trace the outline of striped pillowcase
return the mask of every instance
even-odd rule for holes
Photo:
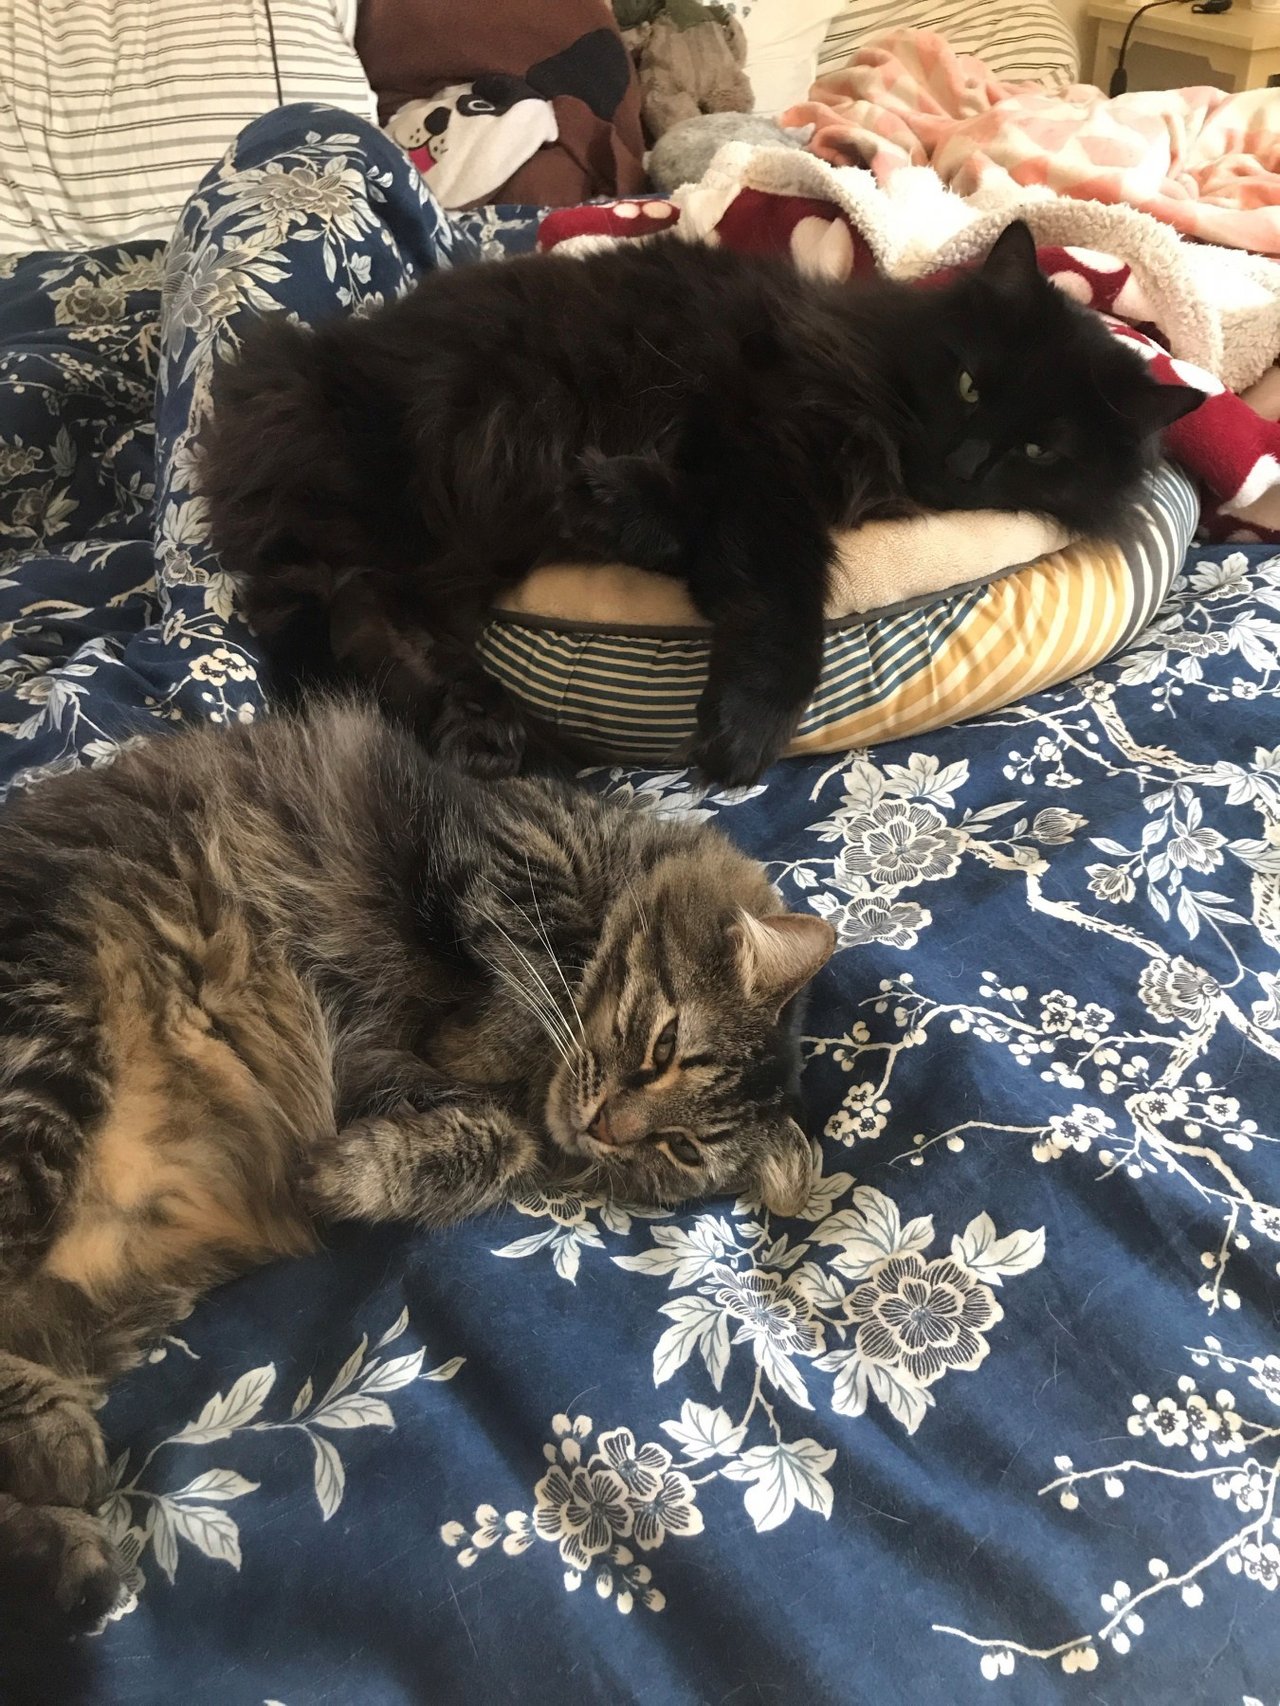
[[[0,0],[0,253],[78,249],[141,239],[167,239],[187,198],[245,125],[282,101],[317,100],[375,122],[375,100],[353,46],[355,0]],[[277,92],[272,30],[282,86]]]
[[[918,734],[993,710],[1094,667],[1144,630],[1164,600],[1189,546],[1200,513],[1195,488],[1183,473],[1166,463],[1152,481],[1126,548],[1081,543],[980,585],[911,607],[829,622],[821,683],[790,748],[792,754],[836,752]],[[706,629],[630,629],[523,615],[494,619],[480,638],[484,667],[583,757],[662,765],[694,731],[697,702],[706,679],[710,646]]]
[[[1080,70],[1075,36],[1053,0],[852,0],[831,23],[819,54],[818,73],[843,68],[860,48],[892,29],[924,29],[942,36],[955,53],[978,56],[997,79],[1056,87],[1076,81]]]

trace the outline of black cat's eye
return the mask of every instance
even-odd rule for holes
[[[973,405],[978,403],[980,396],[978,388],[971,374],[967,371],[960,371],[957,382],[957,388],[961,398],[966,404]]]
[[[1027,460],[1040,465],[1046,465],[1051,464],[1059,460],[1059,453],[1055,450],[1032,443],[1023,446],[1023,455]]]
[[[674,1016],[660,1031],[653,1044],[651,1054],[651,1065],[660,1072],[669,1066],[675,1053],[677,1030],[677,1021]]]
[[[687,1167],[696,1167],[702,1164],[702,1156],[699,1146],[688,1135],[681,1131],[661,1131],[655,1134],[655,1140],[665,1147],[674,1160]]]

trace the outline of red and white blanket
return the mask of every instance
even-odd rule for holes
[[[827,73],[812,87],[809,100],[783,114],[783,124],[816,126],[809,150],[836,165],[864,165],[883,183],[907,165],[926,165],[961,195],[1001,194],[1040,185],[1061,196],[1133,207],[1147,212],[1190,238],[1280,256],[1280,88],[1264,88],[1229,94],[1210,86],[1137,93],[1110,99],[1095,87],[1076,85],[1056,91],[997,80],[980,59],[954,53],[942,37],[929,31],[896,30],[859,51],[845,68]]]
[[[950,191],[927,169],[911,169],[886,189],[865,170],[835,169],[803,152],[733,145],[721,150],[706,177],[665,200],[641,200],[554,210],[542,219],[538,245],[578,252],[675,228],[682,237],[751,252],[788,254],[804,269],[837,278],[875,271],[911,280],[978,261],[1013,213],[1026,219],[1037,238],[1040,265],[1060,288],[1106,315],[1116,335],[1129,339],[1163,383],[1194,385],[1210,393],[1206,404],[1168,430],[1165,449],[1201,482],[1203,500],[1202,530],[1208,538],[1280,540],[1280,428],[1222,382],[1272,389],[1272,366],[1280,352],[1280,265],[1244,254],[1182,243],[1172,231],[1127,208],[1041,198],[983,212]]]

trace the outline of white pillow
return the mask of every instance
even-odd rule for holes
[[[347,32],[354,22],[354,0],[0,0],[0,252],[78,249],[138,239],[167,238],[185,201],[246,123],[280,104],[270,42],[273,27],[283,101],[317,100],[376,122],[376,101]]]
[[[333,0],[333,7],[343,39],[350,45],[354,44],[356,30],[358,19],[358,0]]]
[[[1076,81],[1080,72],[1075,34],[1053,0],[848,0],[837,9],[818,54],[820,71],[843,69],[862,46],[895,28],[928,29],[944,37],[954,52],[980,57],[995,77],[1012,82],[1033,82],[1056,88]]]
[[[817,68],[818,54],[832,20],[843,10],[844,0],[725,0],[725,8],[741,21],[747,43],[746,74],[751,84],[757,112],[776,113],[807,98]]]

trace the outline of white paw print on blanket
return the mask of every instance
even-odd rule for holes
[[[811,215],[801,219],[792,230],[790,244],[792,256],[798,269],[806,274],[839,281],[849,277],[853,267],[854,252],[852,236],[848,227],[842,219],[831,220]]]

